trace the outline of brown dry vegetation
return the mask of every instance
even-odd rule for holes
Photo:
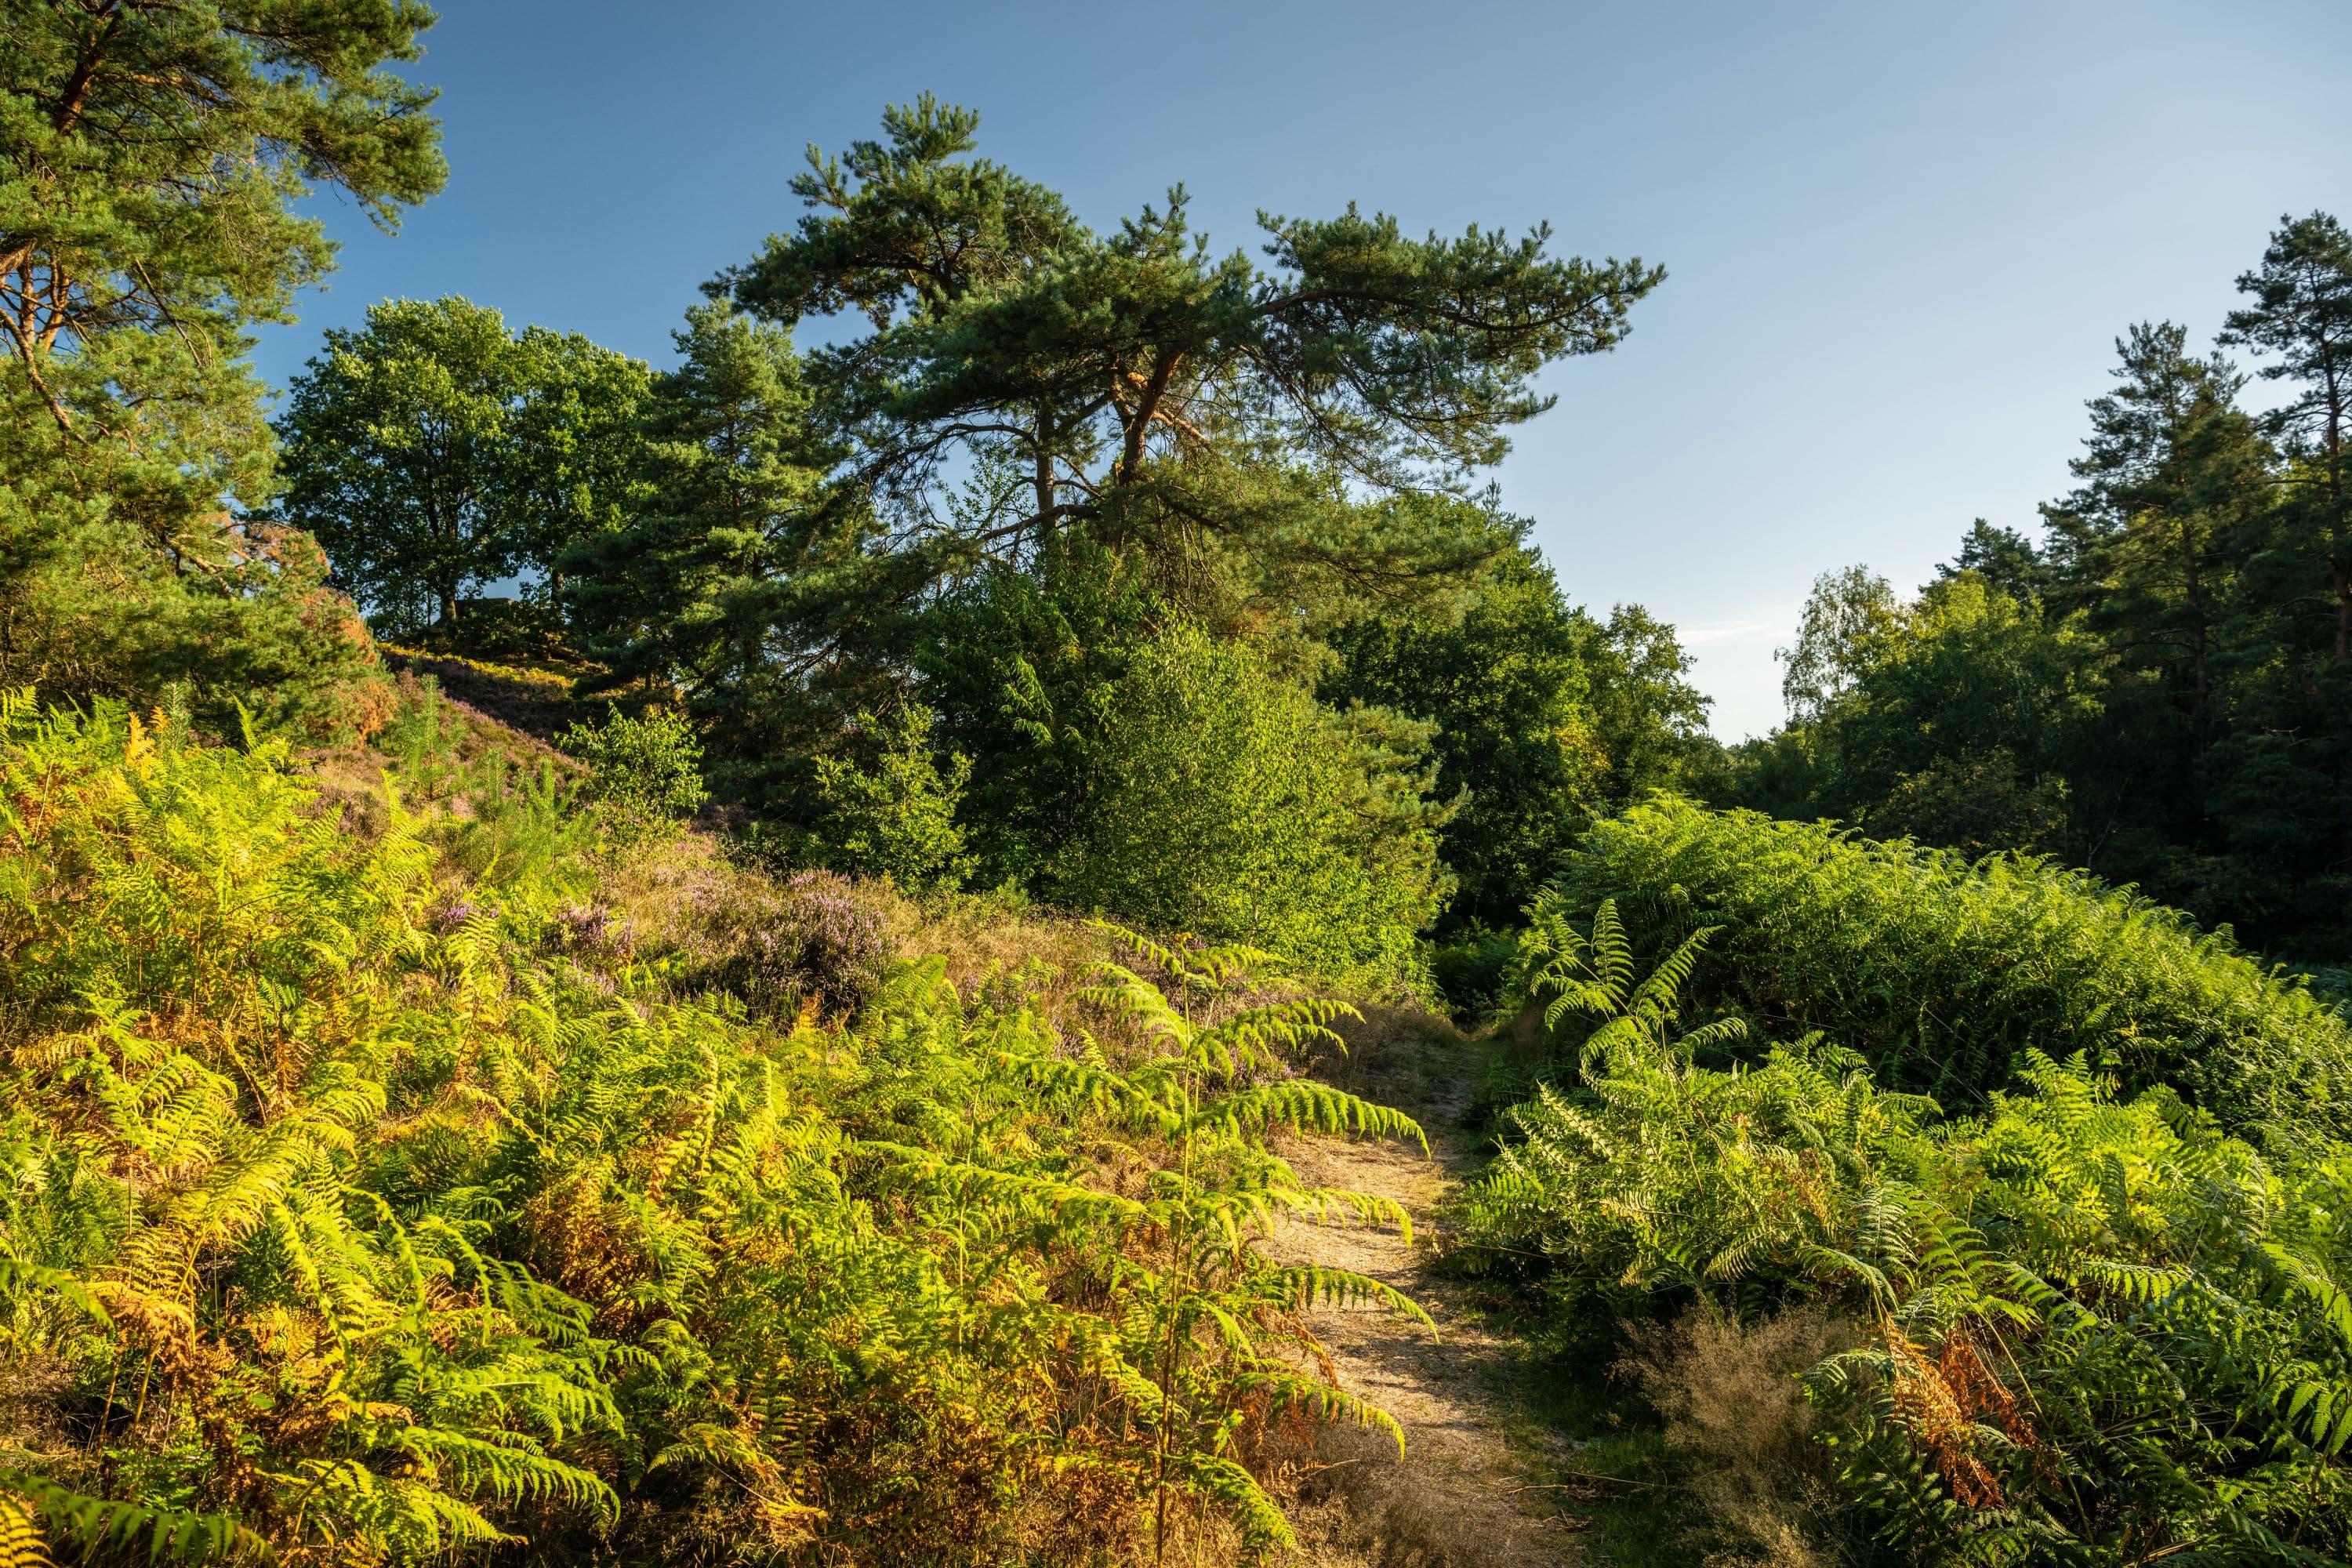
[[[1817,1543],[1830,1529],[1838,1504],[1822,1452],[1813,1440],[1820,1421],[1801,1390],[1797,1375],[1860,1341],[1853,1325],[1816,1306],[1745,1323],[1697,1307],[1671,1325],[1635,1330],[1620,1369],[1666,1421],[1665,1438],[1682,1462],[1688,1488],[1729,1543],[1708,1554],[1710,1564],[1758,1564],[1761,1568],[1811,1568],[1826,1560]]]

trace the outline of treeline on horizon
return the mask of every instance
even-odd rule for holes
[[[2352,513],[2347,512],[2345,443],[2352,413],[2352,237],[2330,216],[2282,219],[2211,351],[2200,355],[2177,323],[2137,323],[2117,341],[2113,386],[2089,403],[2091,429],[2072,466],[2080,488],[2042,507],[2042,538],[1977,521],[1936,581],[1907,600],[1864,566],[1822,575],[1808,603],[1784,683],[1791,718],[1784,731],[1741,750],[1736,798],[1782,816],[1829,816],[1971,855],[2008,849],[2045,855],[2145,891],[2283,959],[2337,970],[2347,961],[2352,874]],[[2250,374],[2277,385],[2265,412],[2244,405]]]

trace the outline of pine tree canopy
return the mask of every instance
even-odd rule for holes
[[[1548,363],[1612,348],[1663,271],[1639,262],[1553,258],[1544,226],[1519,239],[1475,227],[1458,238],[1409,239],[1392,218],[1355,210],[1325,221],[1261,215],[1266,267],[1238,251],[1219,257],[1191,226],[1182,188],[1102,235],[1079,225],[1059,197],[986,161],[961,161],[976,145],[977,116],[927,98],[885,117],[886,142],[857,142],[844,159],[816,153],[794,187],[813,212],[720,282],[748,310],[781,323],[856,310],[871,330],[811,356],[811,374],[852,453],[847,473],[904,549],[924,552],[947,572],[982,559],[1027,560],[1066,529],[1143,552],[1162,578],[1206,605],[1229,594],[1246,605],[1264,574],[1300,568],[1354,586],[1397,591],[1483,558],[1507,542],[1466,500],[1468,476],[1504,456],[1509,430],[1549,405],[1529,383]]]
[[[235,705],[319,732],[347,729],[378,712],[373,655],[349,605],[322,585],[326,564],[311,542],[268,518],[276,453],[247,356],[256,322],[290,321],[293,294],[331,268],[334,246],[295,202],[321,185],[341,193],[383,228],[444,183],[432,94],[385,68],[415,59],[434,13],[412,0],[4,0],[0,7],[0,679],[76,699],[100,693],[152,700],[170,685],[186,688],[211,719],[233,724]]]
[[[9,47],[0,56],[0,336],[8,351],[7,401],[37,403],[54,428],[51,455],[127,448],[145,458],[142,476],[198,507],[224,479],[266,488],[266,436],[251,413],[243,331],[253,321],[288,319],[291,293],[326,270],[333,251],[318,219],[294,214],[289,204],[313,184],[338,187],[383,226],[440,187],[446,176],[429,92],[382,68],[415,58],[433,13],[412,0],[237,0],[193,5],[164,0],[12,0],[0,13]]]

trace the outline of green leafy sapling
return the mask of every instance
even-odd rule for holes
[[[905,890],[961,887],[974,868],[956,815],[972,766],[962,753],[949,754],[943,769],[929,742],[936,715],[921,704],[905,704],[881,717],[861,714],[857,725],[881,742],[873,767],[864,770],[845,757],[825,757],[817,762],[818,788],[824,810],[814,835],[823,856],[840,868],[884,876]]]
[[[617,847],[636,847],[670,839],[708,798],[700,770],[703,751],[695,731],[682,714],[660,708],[648,709],[642,717],[632,717],[609,705],[606,720],[600,727],[575,723],[557,739],[562,749],[586,764],[590,773],[583,792]]]

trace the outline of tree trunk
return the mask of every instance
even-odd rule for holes
[[[1033,482],[1037,526],[1037,543],[1042,549],[1050,528],[1056,490],[1051,432],[1045,409],[1042,405],[1036,414],[1033,454]]]
[[[2200,765],[2211,744],[2211,687],[2210,668],[2210,626],[2202,590],[2198,545],[2193,527],[2184,521],[2182,527],[2186,597],[2193,620],[2193,731]]]

